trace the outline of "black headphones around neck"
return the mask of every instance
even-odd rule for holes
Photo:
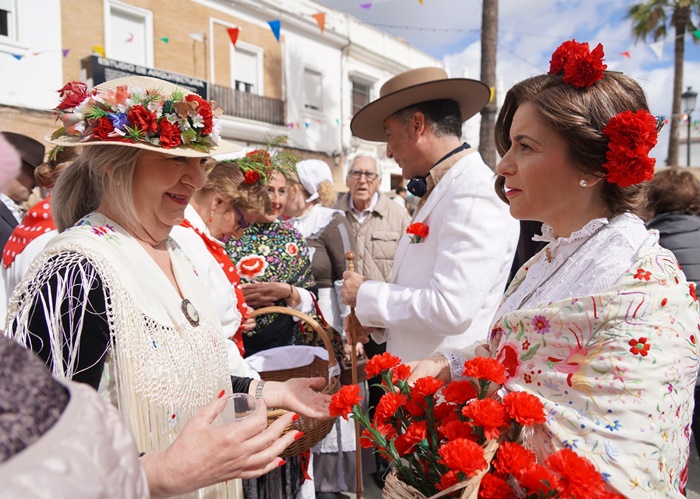
[[[453,150],[443,157],[433,165],[425,176],[418,176],[412,177],[406,187],[406,188],[413,196],[421,197],[425,195],[428,189],[427,180],[430,170],[456,153],[462,150],[469,149],[470,145],[465,142],[463,144]]]

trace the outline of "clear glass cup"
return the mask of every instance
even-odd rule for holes
[[[257,409],[257,399],[251,395],[244,393],[235,393],[228,396],[228,405],[222,413],[224,416],[226,423],[241,421],[253,415]]]

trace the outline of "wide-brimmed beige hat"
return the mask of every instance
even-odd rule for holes
[[[88,91],[86,84],[72,81],[61,89],[61,103],[55,110],[64,123],[63,127],[45,138],[48,142],[63,147],[109,145],[139,148],[176,156],[193,157],[203,157],[240,151],[240,146],[219,138],[216,128],[217,113],[212,104],[185,88],[164,80],[141,76],[131,76],[107,81]]]
[[[490,95],[489,87],[481,81],[463,78],[448,78],[447,74],[443,69],[434,67],[426,67],[407,71],[395,76],[382,85],[379,98],[365,106],[357,112],[351,122],[351,129],[354,135],[366,140],[382,142],[386,142],[386,136],[383,125],[384,121],[392,114],[408,106],[432,100],[449,99],[456,101],[460,108],[462,121],[466,121],[482,109],[488,102]]]

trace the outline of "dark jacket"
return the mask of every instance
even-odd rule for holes
[[[0,200],[0,253],[11,236],[14,229],[18,224],[17,220],[10,209]]]
[[[660,244],[674,253],[688,281],[700,284],[700,217],[679,213],[662,213],[646,223],[648,229],[655,229],[659,231],[660,237]]]

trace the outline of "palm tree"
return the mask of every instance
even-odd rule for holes
[[[627,17],[633,21],[632,30],[636,40],[651,38],[655,41],[666,38],[668,34],[667,29],[672,26],[675,32],[674,43],[674,71],[672,109],[668,155],[666,161],[667,165],[678,165],[679,127],[679,121],[681,110],[681,97],[683,86],[683,72],[685,40],[686,31],[694,32],[698,29],[691,18],[700,15],[700,0],[646,0],[648,1],[629,7]]]
[[[493,89],[492,99],[481,112],[481,119],[479,151],[484,161],[490,168],[495,169],[497,158],[494,135],[497,106],[495,91],[496,83],[496,69],[498,34],[498,0],[483,0],[482,13],[481,56],[481,80]]]

